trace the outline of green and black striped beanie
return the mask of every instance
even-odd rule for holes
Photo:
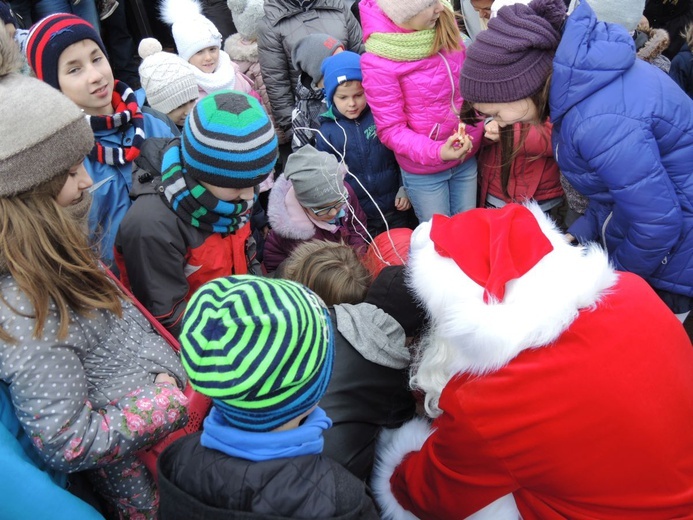
[[[334,353],[334,338],[329,314],[321,299],[301,284],[287,280],[263,278],[250,275],[243,275],[215,279],[202,286],[188,303],[180,336],[182,362],[194,389],[212,398],[215,405],[233,427],[248,431],[271,431],[312,408],[324,395],[332,373]]]
[[[186,118],[181,137],[182,160],[186,173],[198,181],[204,181],[214,186],[237,189],[251,187],[260,183],[273,171],[278,155],[278,143],[275,131],[267,114],[257,99],[244,93],[228,90],[222,90],[206,96],[197,103],[190,115]]]

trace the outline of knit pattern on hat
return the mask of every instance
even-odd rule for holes
[[[94,144],[94,136],[82,112],[72,101],[55,89],[43,82],[20,74],[16,72],[19,63],[17,57],[18,49],[3,30],[0,34],[0,133],[0,197],[11,197],[28,191],[60,175],[65,175],[70,168],[83,160]]]
[[[187,61],[195,54],[201,50],[210,47],[216,47],[221,48],[222,38],[221,34],[213,23],[202,14],[202,8],[196,0],[164,0],[161,5],[161,16],[163,21],[171,25],[171,29],[178,53],[181,58]]]
[[[39,21],[31,28],[26,45],[26,54],[29,65],[38,79],[44,81],[55,88],[60,90],[58,78],[58,65],[59,57],[66,48],[73,44],[86,39],[95,41],[106,57],[107,55],[104,45],[97,31],[86,21],[78,16],[62,13],[57,13],[48,16]]]
[[[231,425],[244,430],[270,431],[311,409],[325,393],[332,372],[334,353],[334,341],[328,312],[321,300],[304,286],[288,280],[270,279],[247,275],[216,279],[202,286],[189,301],[184,318],[181,336],[181,361],[189,376],[191,386],[202,394],[212,397],[217,408]]]
[[[326,152],[319,151],[310,145],[305,145],[297,151],[291,154],[287,160],[284,172],[285,178],[291,181],[297,201],[304,207],[318,209],[339,200],[347,200],[348,194],[344,186],[344,172],[337,160],[334,156]]]
[[[375,0],[378,6],[395,24],[400,25],[411,19],[420,12],[431,6],[431,0]]]
[[[152,108],[165,114],[169,113],[182,105],[198,98],[198,89],[194,73],[187,63],[174,53],[162,52],[161,43],[152,37],[141,40],[138,51],[143,60],[139,68],[140,79],[149,103]]]
[[[198,181],[203,181],[218,187],[237,188],[250,187],[260,183],[272,172],[278,156],[277,138],[269,118],[257,99],[239,92],[224,90],[206,96],[197,103],[185,122],[181,138],[182,158],[186,173]]]
[[[264,0],[227,0],[227,5],[231,13],[232,19],[237,30],[241,37],[246,40],[252,41],[257,40],[259,23],[264,15]]]
[[[496,17],[490,20],[486,31],[482,31],[468,49],[461,75],[460,89],[466,101],[476,103],[511,102],[528,97],[538,91],[544,84],[551,70],[553,58],[561,37],[560,29],[565,18],[565,3],[561,0],[534,0],[530,5],[516,4],[502,8]]]
[[[360,55],[350,51],[344,51],[324,60],[321,69],[324,83],[325,97],[328,107],[332,107],[333,97],[338,86],[347,81],[362,81],[363,77],[360,65]]]

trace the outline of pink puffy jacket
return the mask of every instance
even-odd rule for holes
[[[442,51],[422,60],[407,62],[395,61],[366,52],[361,59],[364,90],[375,119],[378,135],[383,143],[395,152],[398,163],[407,172],[420,174],[435,173],[457,166],[460,161],[443,161],[440,157],[440,150],[447,139],[457,130],[459,121],[458,114],[463,100],[459,88],[459,79],[466,52],[463,45],[463,49],[455,52]],[[405,33],[410,31],[399,27],[382,12],[374,0],[362,0],[359,5],[364,41],[374,33]],[[473,139],[473,147],[466,159],[475,155],[481,143],[483,124],[477,128],[468,126],[466,131]]]

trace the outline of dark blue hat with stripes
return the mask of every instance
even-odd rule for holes
[[[278,144],[275,131],[267,114],[257,99],[244,93],[228,90],[223,90],[206,96],[197,103],[185,122],[181,138],[182,160],[186,173],[198,181],[203,181],[214,186],[239,189],[254,186],[261,182],[273,171],[278,155]]]

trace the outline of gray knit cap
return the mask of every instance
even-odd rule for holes
[[[338,200],[347,198],[347,192],[344,186],[344,173],[337,160],[334,156],[326,152],[321,152],[309,145],[305,145],[288,157],[284,172],[285,177],[291,181],[298,201],[304,207],[318,209]]]
[[[0,130],[0,197],[11,197],[27,191],[64,173],[82,160],[94,145],[94,136],[84,115],[74,103],[57,90],[45,82],[16,73],[16,47],[2,26],[0,33]]]

